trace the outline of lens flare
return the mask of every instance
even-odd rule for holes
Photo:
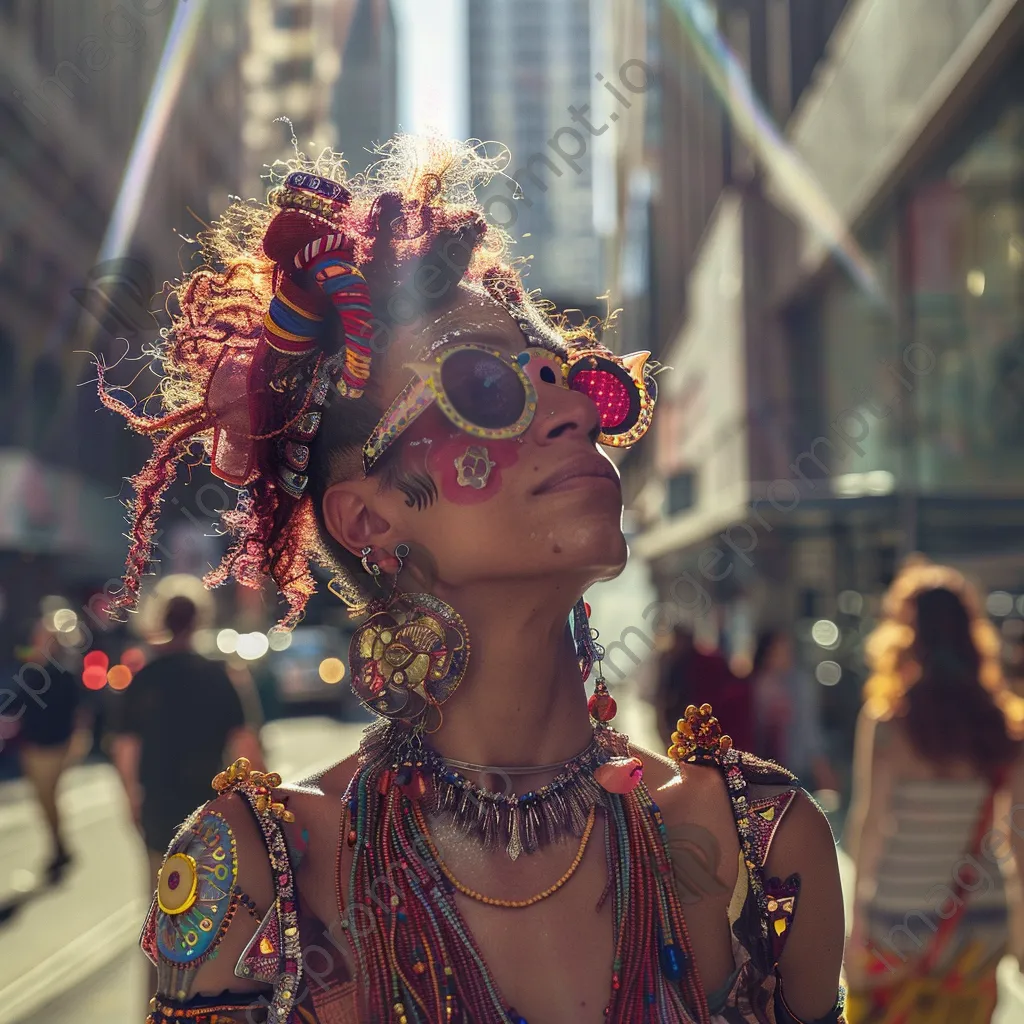
[[[792,213],[829,248],[863,290],[875,301],[882,301],[882,292],[874,267],[852,236],[843,218],[830,201],[813,175],[791,145],[787,142],[758,98],[747,74],[718,29],[716,11],[706,0],[670,0],[682,28],[689,38],[703,70],[729,115],[733,127],[760,162]]]

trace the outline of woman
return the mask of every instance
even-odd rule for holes
[[[755,727],[753,749],[759,756],[778,762],[812,784],[817,791],[838,791],[838,780],[825,752],[825,742],[820,719],[817,685],[811,677],[797,668],[791,637],[783,630],[771,629],[759,633],[753,658],[750,679]]]
[[[785,776],[728,750],[708,709],[693,712],[669,760],[634,748],[608,725],[615,704],[600,680],[589,702],[582,684],[598,654],[580,595],[591,583],[618,575],[626,559],[618,475],[596,446],[632,444],[647,429],[654,401],[642,354],[624,360],[544,314],[508,260],[506,234],[484,221],[473,189],[496,169],[479,151],[432,138],[393,141],[372,173],[346,181],[340,161],[293,162],[265,206],[236,207],[208,241],[209,264],[177,289],[179,308],[164,354],[164,418],[145,419],[107,394],[104,400],[157,440],[153,459],[136,479],[135,524],[123,602],[131,604],[146,564],[160,496],[182,454],[204,440],[216,475],[244,490],[228,523],[238,539],[209,581],[274,582],[288,604],[283,624],[293,626],[314,586],[311,559],[330,566],[332,592],[365,619],[353,639],[348,666],[356,693],[379,717],[357,752],[305,785],[287,787],[238,763],[214,781],[222,795],[197,813],[169,851],[142,944],[158,965],[161,984],[150,1020],[257,1020],[301,1022],[586,1022],[835,1021],[843,925],[834,843],[827,824]]]
[[[885,597],[884,620],[868,640],[867,655],[873,674],[866,685],[866,702],[858,724],[854,770],[854,796],[848,832],[857,875],[851,954],[848,964],[851,992],[850,1021],[857,1024],[925,1021],[940,1024],[981,1024],[990,1020],[996,1001],[996,966],[1008,947],[1007,907],[1002,868],[1015,855],[1019,867],[1024,849],[1003,798],[1011,792],[1015,810],[1024,796],[1024,767],[1020,739],[1024,722],[1021,701],[1008,692],[999,668],[997,635],[982,614],[976,593],[954,569],[916,562],[901,572]]]

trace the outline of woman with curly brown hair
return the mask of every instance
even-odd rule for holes
[[[474,187],[496,168],[478,149],[437,139],[400,139],[385,149],[379,165],[350,181],[334,155],[289,164],[264,204],[238,204],[207,240],[208,264],[181,283],[164,353],[163,415],[151,418],[106,392],[105,401],[155,440],[154,456],[135,480],[133,541],[122,604],[131,607],[147,564],[160,500],[181,459],[206,455],[215,474],[241,490],[237,509],[227,517],[236,541],[208,582],[272,583],[286,600],[285,629],[299,620],[314,585],[313,563],[328,567],[331,591],[362,619],[349,651],[349,674],[358,697],[378,716],[356,753],[298,787],[239,762],[213,780],[220,796],[195,812],[168,851],[142,941],[160,976],[150,1021],[380,1024],[783,1024],[838,1021],[843,918],[834,842],[826,821],[787,772],[737,753],[707,707],[688,709],[667,759],[635,748],[609,724],[615,714],[582,594],[589,584],[621,573],[626,556],[619,475],[597,446],[630,446],[650,426],[655,394],[645,352],[619,358],[588,331],[549,317],[523,285],[502,230],[484,221]],[[589,699],[584,684],[596,662],[598,675]]]
[[[990,1020],[996,1003],[996,966],[1010,945],[1004,866],[1022,863],[1024,827],[1015,817],[1024,806],[1024,705],[1008,690],[1000,670],[998,636],[982,613],[976,592],[957,571],[917,559],[899,574],[884,599],[884,619],[867,641],[867,659],[872,670],[856,738],[853,802],[847,834],[857,873],[852,940],[847,962],[851,1024],[983,1024]]]

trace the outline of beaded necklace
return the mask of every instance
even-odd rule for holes
[[[399,774],[410,751],[394,746],[387,752],[371,741],[346,794],[352,859],[342,917],[366,990],[371,1020],[396,1024],[465,1024],[482,1020],[499,1024],[528,1024],[502,996],[455,903],[456,885],[439,865],[423,816],[429,804],[430,772],[415,766]],[[606,1019],[633,1024],[660,1024],[672,1020],[709,1024],[707,1000],[692,964],[692,951],[674,881],[662,814],[642,782],[629,794],[606,793],[592,808],[604,816],[608,886],[601,902],[611,896],[615,942]],[[611,751],[625,750],[626,738],[606,726],[598,727],[599,742]]]

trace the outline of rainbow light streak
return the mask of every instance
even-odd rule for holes
[[[99,262],[121,256],[131,240],[155,160],[198,36],[198,29],[206,7],[206,0],[183,0],[176,5],[175,15],[167,35],[161,57],[125,168],[115,203],[98,257]]]
[[[763,165],[795,215],[820,239],[847,269],[855,281],[873,300],[882,301],[882,291],[872,264],[851,235],[846,224],[810,171],[782,135],[756,95],[745,71],[723,38],[718,28],[716,12],[706,0],[670,0],[684,30],[690,38],[704,71],[730,116],[737,132]]]

